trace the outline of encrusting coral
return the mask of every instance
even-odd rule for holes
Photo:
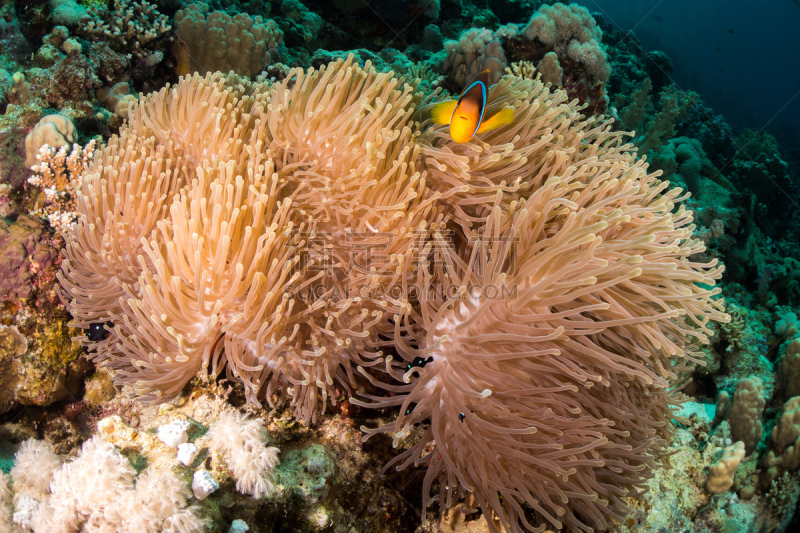
[[[149,400],[172,399],[197,372],[242,382],[248,401],[274,403],[290,396],[297,418],[311,422],[340,388],[358,391],[361,405],[400,408],[396,422],[369,432],[394,432],[400,466],[427,464],[423,502],[429,505],[438,482],[442,510],[469,493],[488,517],[491,531],[542,531],[548,526],[579,531],[608,528],[627,514],[625,497],[637,495],[665,452],[675,395],[670,390],[703,355],[698,349],[712,333],[708,322],[728,320],[714,284],[723,268],[688,259],[705,248],[692,234],[692,213],[679,204],[685,195],[657,178],[607,120],[583,117],[577,103],[537,82],[506,75],[489,93],[488,115],[511,104],[516,122],[456,146],[443,128],[430,128],[421,94],[393,76],[354,66],[352,58],[315,70],[293,70],[281,84],[252,83],[234,76],[185,77],[178,85],[142,99],[131,111],[130,123],[96,155],[78,192],[79,223],[68,239],[61,281],[78,326],[112,322],[107,339],[83,341],[117,381]],[[362,391],[356,373],[393,396]]]

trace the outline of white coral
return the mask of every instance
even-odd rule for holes
[[[188,442],[188,430],[191,424],[186,420],[175,420],[167,424],[158,427],[158,438],[167,446],[177,449],[180,445]]]
[[[14,491],[18,494],[22,493],[40,499],[49,492],[54,473],[61,468],[61,460],[53,451],[48,443],[34,439],[28,439],[22,443],[15,456],[14,465],[10,472],[13,481]]]
[[[112,445],[99,437],[95,437],[83,444],[81,454],[72,462],[64,464],[61,469],[54,474],[50,487],[52,495],[47,502],[43,503],[34,519],[34,531],[51,533],[75,531],[94,514],[101,512],[105,507],[118,499],[121,492],[129,488],[132,484],[135,472],[126,459],[118,453]]]
[[[173,524],[193,524],[191,531],[199,531],[206,523],[197,516],[198,507],[185,508],[189,492],[188,488],[169,470],[161,469],[148,469],[138,478],[134,489],[123,491],[114,505],[108,506],[88,523],[86,529],[93,531],[106,531],[110,532],[121,531],[132,533],[162,532],[174,527]]]
[[[207,519],[202,519],[196,514],[197,507],[193,506],[188,508],[182,509],[169,517],[164,521],[161,533],[195,533],[206,529],[209,523]]]
[[[236,487],[239,492],[251,495],[257,499],[272,492],[274,488],[272,471],[280,462],[278,458],[279,448],[266,446],[267,436],[261,420],[251,419],[240,413],[230,410],[222,413],[218,421],[212,424],[208,434],[210,450],[224,456],[236,482]]]
[[[23,530],[28,531],[32,529],[33,525],[33,518],[39,510],[40,502],[30,496],[24,494],[22,495],[17,495],[14,500],[14,512],[12,518],[13,523],[19,525]]]
[[[188,466],[193,462],[197,455],[199,450],[197,446],[191,443],[182,443],[178,445],[178,451],[176,457],[180,462],[186,466]]]
[[[201,501],[219,488],[219,484],[211,475],[207,470],[199,469],[194,473],[192,485],[192,490],[195,497],[196,498]]]
[[[17,462],[13,470],[15,488],[27,491],[38,491],[39,500],[18,491],[15,497],[16,511],[12,519],[26,531],[38,533],[75,533],[79,531],[90,531],[98,533],[142,533],[161,532],[184,533],[202,531],[209,522],[199,517],[197,507],[186,507],[189,490],[169,469],[149,469],[136,479],[136,473],[127,460],[111,444],[96,436],[83,444],[79,457],[57,468],[58,459],[46,444],[36,441],[27,441],[17,454]],[[31,462],[37,459],[47,463],[47,475],[24,471],[26,467],[33,472],[40,466]],[[3,516],[0,508],[0,531],[12,531],[3,527]],[[2,485],[0,487],[0,504],[3,503]],[[49,483],[49,490],[42,488],[45,482]]]

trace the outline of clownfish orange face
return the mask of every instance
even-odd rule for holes
[[[451,137],[455,142],[462,143],[468,142],[475,134],[485,132],[513,122],[514,114],[512,109],[506,108],[486,120],[483,120],[488,91],[486,82],[481,79],[474,82],[466,88],[457,101],[448,101],[437,104],[432,110],[432,120],[438,124],[449,124]]]

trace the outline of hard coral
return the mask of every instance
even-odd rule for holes
[[[709,473],[705,488],[712,494],[720,494],[730,489],[734,481],[734,475],[742,459],[745,455],[745,447],[743,442],[739,441],[734,444],[725,448],[720,459],[709,467]]]
[[[271,19],[264,21],[261,16],[251,17],[244,12],[231,16],[223,11],[211,11],[207,3],[197,2],[188,5],[176,13],[175,19],[176,33],[188,46],[190,52],[189,61],[191,70],[204,74],[216,71],[228,72],[232,71],[240,75],[251,77],[258,75],[268,64],[280,59],[283,40],[283,33]]]
[[[88,162],[92,159],[94,151],[95,141],[91,140],[85,147],[73,143],[71,153],[67,154],[66,146],[61,146],[58,150],[46,144],[41,146],[37,155],[38,163],[30,167],[35,174],[27,180],[29,184],[40,187],[43,191],[45,196],[45,205],[36,212],[45,216],[49,221],[51,226],[59,232],[64,232],[70,229],[75,222],[75,189],[79,188]]]
[[[11,225],[0,219],[0,301],[8,300],[14,302],[27,299],[34,295],[43,284],[38,281],[46,276],[52,282],[53,268],[57,268],[59,253],[44,223],[40,218],[21,214]]]
[[[52,114],[44,117],[38,122],[27,136],[25,140],[26,156],[26,165],[30,167],[37,164],[38,160],[37,156],[42,146],[46,145],[54,149],[68,146],[73,142],[77,140],[77,134],[74,124],[70,118],[60,114]]]
[[[728,413],[728,417],[731,427],[732,438],[743,442],[748,456],[754,452],[762,436],[762,427],[761,416],[765,403],[764,391],[761,381],[758,377],[753,376],[740,380],[733,395],[733,404]]]
[[[89,13],[81,18],[80,30],[82,35],[93,41],[107,41],[120,52],[129,53],[135,57],[144,57],[153,53],[159,40],[168,34],[171,29],[168,16],[159,13],[156,5],[150,3],[146,0],[114,0],[111,8],[104,5],[94,5],[89,9]]]
[[[782,413],[775,427],[773,428],[771,436],[774,443],[783,451],[782,458],[782,462],[789,470],[794,471],[800,468],[800,444],[798,441],[800,438],[800,397],[794,397],[784,404]]]
[[[27,380],[23,366],[19,358],[27,351],[28,345],[26,338],[20,334],[16,327],[0,325],[0,414],[7,412],[16,402],[19,389],[24,385]]]

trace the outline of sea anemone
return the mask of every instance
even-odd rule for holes
[[[548,526],[587,531],[609,527],[626,514],[625,497],[638,495],[664,452],[676,385],[701,356],[697,348],[711,335],[710,320],[727,321],[714,285],[723,268],[691,260],[704,246],[692,236],[692,213],[681,206],[682,192],[659,180],[607,120],[582,116],[577,103],[535,81],[506,76],[490,91],[487,114],[509,105],[515,109],[515,123],[459,145],[425,120],[424,99],[400,79],[354,65],[352,58],[315,70],[293,70],[281,84],[256,83],[220,74],[183,78],[178,85],[142,99],[125,128],[95,159],[78,192],[79,222],[68,240],[61,282],[78,326],[112,322],[107,339],[83,340],[118,382],[148,400],[171,399],[197,373],[239,381],[249,402],[274,404],[290,397],[297,419],[311,423],[340,389],[360,391],[362,406],[400,408],[397,421],[367,433],[393,432],[395,445],[404,447],[392,465],[426,464],[423,504],[433,502],[436,482],[443,510],[468,493],[509,532],[542,531]],[[381,390],[367,395],[359,386],[359,374]]]
[[[690,260],[705,247],[692,236],[692,214],[679,204],[683,193],[656,178],[621,135],[610,131],[608,122],[580,117],[575,103],[564,104],[564,93],[550,94],[540,83],[508,77],[490,92],[492,102],[514,102],[524,120],[508,131],[499,130],[469,145],[455,145],[439,132],[428,136],[425,154],[435,160],[432,187],[444,187],[448,174],[485,190],[467,210],[451,204],[450,234],[435,233],[435,250],[420,277],[421,285],[432,288],[409,315],[395,318],[408,333],[393,337],[397,357],[386,357],[385,371],[395,382],[385,383],[368,370],[362,372],[376,387],[394,392],[393,397],[373,396],[353,403],[376,407],[400,407],[396,421],[367,433],[393,432],[395,445],[405,448],[390,464],[428,466],[423,488],[424,506],[433,501],[432,486],[438,482],[442,509],[452,506],[469,491],[486,514],[492,512],[506,531],[542,531],[549,526],[577,531],[604,530],[629,512],[624,499],[641,493],[671,434],[671,406],[678,402],[668,388],[679,383],[684,372],[703,359],[697,346],[708,341],[710,320],[727,320],[713,286],[723,267]],[[502,173],[503,162],[517,171]],[[446,165],[461,169],[449,174]]]
[[[79,222],[68,238],[61,282],[77,327],[111,323],[110,335],[102,340],[83,339],[96,361],[112,370],[116,384],[133,386],[138,397],[151,401],[170,400],[197,374],[216,377],[224,371],[229,379],[242,383],[248,401],[258,404],[265,398],[272,404],[291,395],[296,417],[308,424],[335,396],[337,388],[349,390],[353,379],[352,362],[365,367],[380,361],[385,338],[395,329],[391,318],[409,307],[403,292],[389,290],[404,285],[419,243],[439,219],[435,203],[439,196],[429,192],[420,171],[420,147],[412,141],[417,134],[411,115],[420,96],[394,76],[356,67],[350,59],[319,70],[295,70],[281,84],[255,83],[233,76],[184,77],[176,86],[142,98],[127,124],[91,164],[77,193]]]

